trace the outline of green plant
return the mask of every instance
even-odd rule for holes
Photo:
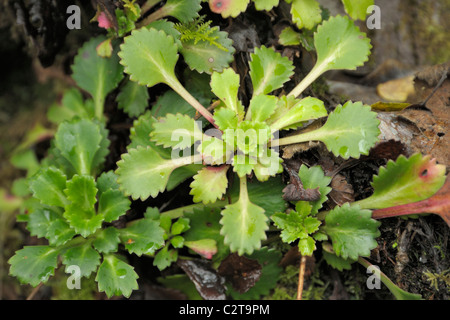
[[[151,256],[155,267],[162,270],[194,253],[208,259],[216,269],[230,253],[250,257],[262,266],[261,281],[245,292],[233,289],[226,291],[231,297],[256,299],[269,293],[278,279],[280,254],[268,247],[268,235],[275,233],[286,243],[296,243],[302,255],[313,255],[320,240],[324,243],[324,258],[330,265],[342,270],[376,248],[379,222],[372,218],[372,209],[379,209],[425,199],[437,192],[445,178],[443,168],[418,155],[389,164],[374,181],[374,196],[355,203],[347,203],[328,212],[321,209],[330,191],[330,180],[319,167],[301,167],[298,173],[301,182],[292,191],[311,197],[288,203],[282,197],[284,185],[279,174],[284,171],[278,147],[309,141],[321,141],[334,156],[346,159],[367,155],[379,138],[377,114],[361,102],[349,101],[329,111],[320,99],[302,96],[305,89],[327,70],[354,69],[367,61],[371,47],[369,39],[346,16],[331,17],[316,28],[312,42],[318,59],[310,73],[286,95],[282,91],[293,75],[294,63],[271,48],[260,46],[250,55],[249,68],[252,89],[249,104],[245,106],[238,94],[243,79],[229,66],[235,51],[226,33],[199,16],[200,0],[167,1],[147,16],[142,15],[161,1],[148,0],[141,9],[134,1],[124,1],[123,8],[115,10],[117,26],[112,22],[103,24],[109,35],[90,40],[81,48],[74,61],[73,78],[78,86],[90,95],[86,100],[75,87],[65,92],[61,106],[53,106],[48,113],[49,119],[57,124],[48,154],[40,163],[33,157],[28,164],[29,177],[23,184],[24,205],[27,213],[20,216],[32,235],[46,239],[49,244],[23,247],[9,260],[11,275],[33,286],[46,282],[60,264],[80,267],[83,278],[95,274],[98,290],[109,296],[122,295],[128,298],[138,286],[136,273],[122,253]],[[104,108],[107,95],[115,89],[117,106],[134,119],[130,134],[130,143],[114,169],[104,169],[110,145]],[[124,226],[117,223],[131,208],[133,201],[143,201],[175,188],[191,177],[190,194],[194,203],[166,211],[150,208]],[[151,110],[147,110],[150,88],[165,83],[170,89],[157,99]],[[325,122],[319,129],[303,130],[290,134],[289,130],[307,128],[310,123],[319,119]],[[257,9],[273,8],[279,1],[254,1]],[[190,69],[181,74],[175,70],[181,55]],[[385,177],[393,174],[400,176],[394,183]],[[169,16],[177,19],[179,24],[163,19]]]

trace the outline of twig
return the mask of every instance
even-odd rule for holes
[[[27,300],[32,300],[33,298],[40,289],[42,287],[43,283],[42,281],[40,284],[39,282],[39,285],[35,287],[26,299]]]

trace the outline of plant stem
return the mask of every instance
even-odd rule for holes
[[[304,284],[304,279],[306,263],[306,256],[302,255],[300,264],[299,275],[298,285],[297,296],[297,300],[302,300],[302,296]]]
[[[375,219],[390,218],[390,217],[407,215],[414,214],[420,214],[431,213],[432,203],[427,199],[425,200],[413,203],[409,203],[401,205],[385,208],[373,210],[372,214],[372,218]]]
[[[158,3],[162,1],[160,0],[147,0],[145,4],[141,7],[141,16],[143,15]]]
[[[291,95],[297,98],[299,96],[300,96],[303,91],[317,79],[320,75],[326,71],[326,69],[327,61],[325,60],[324,62],[319,65],[316,64],[313,68],[306,76],[287,96]]]
[[[166,16],[167,16],[167,9],[165,5],[164,6],[152,13],[147,17],[140,22],[137,26],[139,28],[147,25],[153,22],[163,18]]]
[[[286,137],[280,139],[272,140],[270,146],[273,147],[298,143],[312,141],[317,141],[318,133],[320,129],[319,129],[299,134]]]
[[[100,95],[94,99],[95,116],[98,120],[102,120],[103,116],[104,116],[103,111],[104,113],[104,102],[105,102],[104,98]]]
[[[208,121],[215,127],[218,128],[218,127],[215,123],[213,116],[198,100],[189,93],[179,81],[175,78],[176,79],[166,79],[169,80],[167,84],[193,107]]]

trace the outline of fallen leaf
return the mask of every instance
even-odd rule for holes
[[[305,189],[301,180],[297,172],[290,168],[285,166],[285,168],[288,173],[290,177],[290,181],[291,183],[286,186],[283,190],[283,199],[286,201],[316,201],[320,199],[319,187],[312,189]]]
[[[226,278],[231,284],[234,290],[235,290],[241,294],[246,292],[255,285],[256,282],[260,279],[262,267],[257,260],[250,259],[243,256],[240,256],[236,253],[232,253],[223,260],[218,269],[218,274]]]
[[[329,194],[329,196],[337,205],[341,206],[347,202],[352,202],[355,200],[353,187],[349,184],[344,176],[340,174],[336,174],[333,178],[331,182],[331,186],[332,190]]]
[[[385,100],[392,102],[406,102],[411,95],[412,97],[415,93],[414,80],[414,75],[392,80],[377,85],[377,92],[380,97]]]

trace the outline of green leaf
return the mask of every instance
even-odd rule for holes
[[[178,218],[177,221],[172,224],[170,231],[171,235],[178,235],[190,229],[189,223],[190,223],[189,219],[185,218]]]
[[[444,185],[446,177],[446,172],[445,165],[437,164],[435,159],[431,159],[430,155],[425,156],[417,153],[408,158],[402,155],[395,161],[389,160],[386,166],[379,169],[378,175],[373,177],[372,187],[374,188],[374,193],[368,198],[356,202],[361,208],[374,209],[380,209],[420,201],[429,198],[439,190]]]
[[[235,51],[232,40],[228,38],[228,32],[220,31],[219,27],[210,28],[211,33],[207,37],[214,40],[213,44],[207,41],[196,41],[196,39],[191,39],[182,41],[182,47],[180,51],[191,70],[195,70],[201,73],[213,74],[213,72],[222,72],[224,68],[228,67],[233,60]]]
[[[264,45],[259,48],[255,48],[254,53],[251,54],[251,61],[249,62],[250,70],[250,75],[253,86],[253,97],[262,94],[268,94],[277,89],[282,87],[284,83],[288,81],[293,74],[294,67],[292,62],[286,57],[282,57],[281,54],[270,48],[266,48]]]
[[[99,111],[103,112],[103,105],[107,94],[117,87],[117,86],[123,77],[123,69],[119,62],[117,54],[113,53],[111,58],[103,58],[98,55],[96,49],[99,44],[106,39],[103,37],[98,37],[92,39],[84,44],[75,58],[72,67],[73,72],[72,77],[79,87],[90,93],[94,100],[97,112],[96,115],[99,120],[103,114]]]
[[[70,120],[77,116],[81,118],[92,118],[94,115],[94,111],[92,100],[88,100],[84,102],[81,92],[75,88],[71,88],[65,91],[60,105],[54,105],[50,107],[47,113],[47,118],[52,122],[57,124],[61,123],[66,120]]]
[[[96,197],[97,191],[96,185],[93,176],[81,176],[75,175],[67,184],[67,189],[64,189],[68,199],[72,203],[65,207],[64,217],[68,220],[70,224],[78,234],[79,232],[84,238],[95,232],[101,225],[104,219],[104,215],[97,215],[94,206],[97,201]]]
[[[320,197],[317,201],[312,201],[308,202],[312,205],[311,215],[316,215],[321,208],[323,203],[327,200],[327,194],[333,189],[327,186],[331,183],[331,177],[325,176],[324,172],[320,166],[314,166],[309,168],[302,164],[299,171],[299,177],[301,180],[305,189],[314,189],[319,187]]]
[[[114,295],[118,296],[122,295],[127,298],[131,295],[132,291],[138,289],[138,284],[136,280],[138,277],[132,266],[123,261],[115,255],[108,254],[110,255],[104,255],[103,261],[98,270],[95,280],[98,284],[98,291],[105,292],[109,299]]]
[[[280,130],[284,130],[293,128],[297,128],[300,124],[309,120],[317,119],[323,117],[327,116],[327,111],[324,105],[323,101],[316,98],[311,97],[307,97],[300,100],[294,100],[296,101],[292,106],[290,101],[286,99],[280,103],[279,109],[274,115],[275,121],[270,125],[272,132]]]
[[[197,150],[202,154],[203,163],[210,165],[221,165],[225,163],[229,162],[234,153],[234,148],[223,140],[217,138],[204,135],[204,138],[200,144]]]
[[[76,234],[74,230],[69,226],[65,220],[61,219],[56,219],[50,224],[45,237],[47,238],[51,246],[58,246],[62,245],[73,238]]]
[[[144,113],[148,105],[148,101],[149,97],[147,87],[138,84],[138,83],[131,81],[127,81],[125,85],[121,89],[116,99],[118,103],[118,108],[123,110],[131,117],[137,117],[143,113]]]
[[[264,209],[250,202],[247,189],[247,178],[245,177],[240,179],[240,191],[239,200],[233,204],[225,206],[225,209],[221,212],[222,216],[220,222],[222,225],[221,233],[224,237],[225,244],[229,245],[231,251],[236,252],[240,255],[245,253],[252,254],[255,249],[259,249],[261,246],[261,240],[267,239],[265,231],[268,229],[267,222],[267,218],[264,213]]]
[[[246,115],[246,120],[250,120],[256,122],[263,122],[269,118],[275,111],[277,107],[278,100],[275,96],[261,95],[254,96],[250,101],[249,108]]]
[[[330,266],[340,271],[347,270],[351,270],[351,265],[356,261],[349,259],[344,259],[340,257],[333,253],[331,253],[323,249],[322,253],[325,260]]]
[[[46,236],[48,230],[50,226],[55,220],[59,219],[63,216],[53,208],[49,207],[39,207],[29,212],[29,217],[27,225],[27,228],[32,236],[36,236],[41,238]]]
[[[162,145],[166,148],[170,147],[180,149],[184,149],[190,147],[197,141],[202,139],[202,135],[201,126],[191,117],[179,113],[175,114],[168,114],[163,118],[159,118],[157,121],[153,122],[153,131],[150,135],[151,139],[156,142],[157,145]]]
[[[38,199],[43,203],[51,206],[55,206],[64,207],[68,202],[64,193],[67,178],[62,171],[56,168],[52,167],[43,168],[30,179],[29,183],[29,187],[32,192],[34,197]]]
[[[155,266],[160,270],[163,270],[170,266],[170,265],[178,259],[178,251],[173,249],[169,250],[167,245],[160,250],[159,250],[155,256],[153,264]]]
[[[212,203],[221,198],[224,193],[225,193],[228,186],[227,172],[229,167],[228,165],[225,165],[217,167],[209,166],[205,167],[198,172],[194,177],[193,181],[190,185],[191,189],[190,194],[193,195],[193,202],[202,202],[205,204]]]
[[[315,0],[293,0],[291,4],[291,13],[293,22],[296,23],[297,27],[301,29],[303,28],[310,29],[314,28],[316,25],[322,21],[322,18],[320,4]]]
[[[102,134],[98,125],[91,121],[84,119],[79,120],[77,119],[70,122],[65,122],[59,125],[58,130],[55,136],[55,145],[60,152],[62,157],[71,164],[78,174],[85,175],[90,175],[94,169],[94,162],[96,154],[101,148],[100,144],[103,138]]]
[[[193,162],[191,157],[182,158],[170,160],[163,159],[157,152],[150,148],[139,147],[136,149],[130,149],[128,153],[122,155],[122,159],[117,164],[118,168],[116,171],[120,188],[127,196],[131,196],[135,200],[139,198],[143,201],[150,196],[155,197],[161,192],[165,190],[170,175],[174,169]]]
[[[96,271],[100,263],[101,256],[96,250],[91,247],[90,241],[83,244],[75,247],[70,248],[65,252],[64,257],[62,262],[66,267],[66,273],[68,267],[72,265],[77,265],[80,269],[80,276],[88,278],[91,274],[91,273]]]
[[[220,73],[218,72],[214,72],[211,77],[211,83],[210,83],[212,92],[221,100],[223,101],[227,108],[233,110],[240,120],[244,115],[244,108],[238,99],[238,92],[240,85],[240,79],[238,74],[231,68],[227,68]]]
[[[200,4],[201,0],[185,0],[181,1],[177,0],[168,0],[163,8],[164,16],[170,15],[176,18],[181,22],[186,23],[192,20],[198,16],[198,12],[201,8]]]
[[[334,208],[325,218],[325,225],[322,230],[331,238],[334,252],[339,256],[345,259],[357,260],[359,256],[369,256],[372,249],[376,248],[378,244],[375,238],[380,235],[378,228],[381,222],[371,219],[371,210],[360,209],[358,205],[351,206],[348,202],[341,207]]]
[[[301,35],[295,31],[290,27],[286,27],[280,33],[278,42],[282,45],[285,46],[293,46],[300,45],[301,43]]]
[[[228,129],[237,129],[238,122],[238,118],[236,114],[233,110],[226,108],[223,107],[216,110],[215,111],[213,117],[215,122],[218,126],[221,131],[224,131]]]
[[[226,18],[230,17],[235,18],[242,12],[246,11],[248,5],[251,0],[230,0],[226,1],[214,0],[209,0],[210,8],[212,12],[221,14],[222,18]]]
[[[352,19],[358,20],[365,20],[367,13],[367,11],[368,7],[374,5],[374,0],[341,0],[344,5],[345,10],[349,15]]]
[[[44,283],[48,281],[49,277],[53,275],[58,263],[57,259],[59,254],[57,249],[46,246],[25,246],[23,249],[16,251],[15,255],[7,261],[11,266],[9,271],[10,275],[17,277],[22,284],[28,283],[35,288],[40,282]]]
[[[338,105],[334,111],[329,116],[326,123],[319,129],[280,139],[280,145],[310,141],[322,141],[331,152],[336,156],[340,156],[345,159],[352,157],[357,159],[361,155],[367,155],[378,140],[380,130],[378,129],[379,121],[375,112],[372,112],[370,106],[363,105],[360,101],[355,103],[348,101],[344,106]]]
[[[117,220],[121,216],[125,214],[130,208],[131,203],[129,199],[123,195],[122,191],[116,190],[111,190],[111,189],[102,193],[99,199],[98,213],[104,216],[104,220],[107,222],[111,222]]]
[[[254,158],[247,156],[249,155],[239,153],[234,156],[232,162],[233,167],[233,171],[237,173],[237,174],[240,178],[244,178],[248,175],[251,174],[252,170],[256,167],[257,162]]]
[[[104,172],[98,177],[96,182],[96,186],[98,190],[98,195],[101,196],[101,194],[109,190],[118,190],[119,186],[117,182],[117,176],[111,169],[110,171]]]
[[[120,241],[119,235],[119,231],[114,227],[110,227],[101,230],[99,233],[96,233],[93,243],[94,248],[101,253],[117,252],[118,248],[118,245]]]
[[[148,218],[140,219],[123,229],[119,230],[120,234],[120,238],[125,247],[130,253],[134,253],[139,256],[143,254],[153,254],[164,245],[164,238],[163,240],[164,230],[160,227],[159,222]]]
[[[184,238],[181,236],[175,236],[170,239],[170,243],[174,248],[179,249],[183,247],[184,243]]]
[[[174,38],[168,35],[163,31],[159,31],[152,29],[142,28],[138,30],[133,30],[130,36],[125,37],[119,55],[121,59],[120,63],[125,66],[125,72],[130,75],[131,80],[137,82],[141,85],[151,87],[159,83],[164,83],[168,84],[176,78],[174,71],[175,66],[178,59],[177,48],[174,42]]]
[[[213,257],[217,252],[217,245],[215,240],[211,239],[200,239],[202,240],[192,241],[184,241],[183,245],[194,251],[207,259],[212,259]]]
[[[279,3],[279,0],[253,0],[256,10],[261,11],[263,10],[268,11],[272,10],[273,7],[277,7]]]
[[[314,37],[314,43],[317,53],[317,61],[310,73],[288,94],[297,97],[315,80],[323,73],[330,70],[338,70],[343,69],[354,70],[358,67],[363,65],[368,59],[371,47],[370,40],[354,24],[348,17],[334,16],[325,21],[318,27]]]

